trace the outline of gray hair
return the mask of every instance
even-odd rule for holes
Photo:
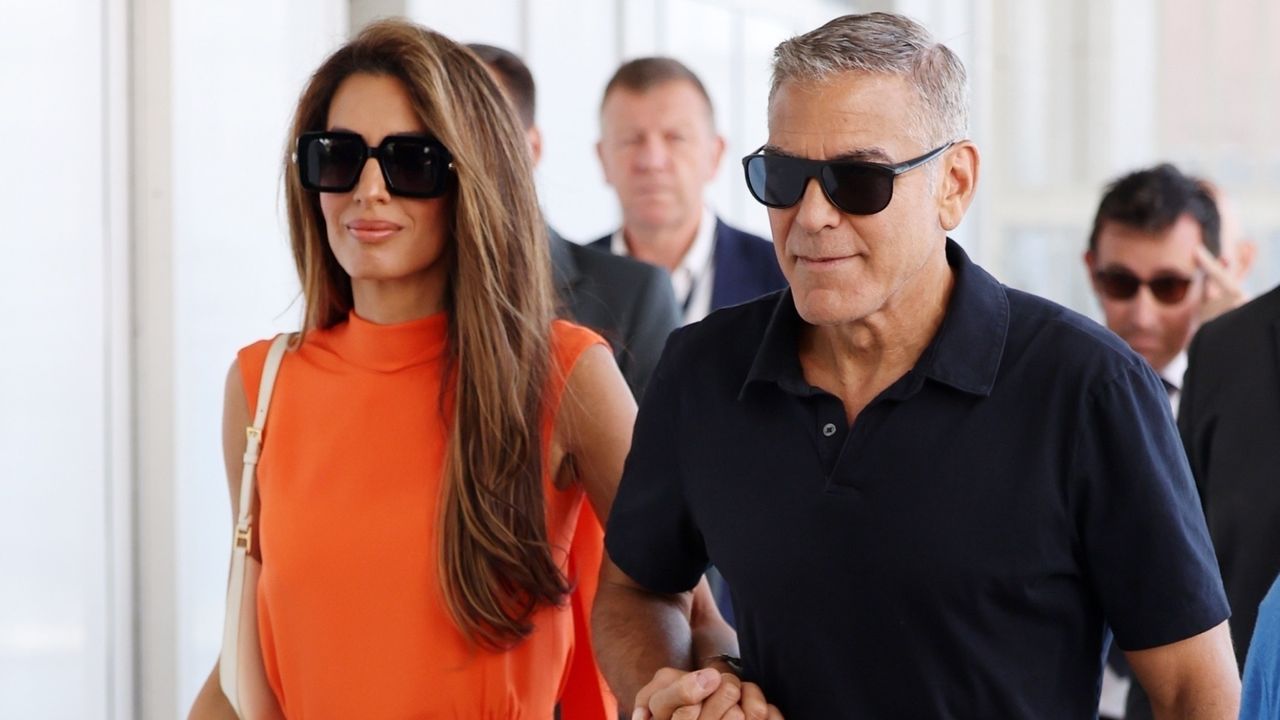
[[[897,75],[906,78],[919,95],[920,103],[912,120],[913,136],[930,146],[964,138],[968,135],[968,83],[964,66],[954,52],[934,39],[922,25],[901,15],[877,12],[839,17],[814,30],[784,41],[775,49],[769,101],[771,105],[780,86],[786,82],[822,82],[844,72]]]

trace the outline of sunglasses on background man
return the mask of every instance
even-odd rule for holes
[[[883,211],[892,201],[894,182],[899,175],[926,164],[954,145],[954,140],[938,147],[919,157],[896,164],[884,164],[864,161],[842,160],[822,161],[764,152],[764,146],[742,159],[748,187],[757,201],[771,208],[789,208],[800,202],[810,179],[816,179],[831,204],[846,213],[856,215],[871,215]]]
[[[1130,300],[1136,296],[1142,286],[1147,286],[1155,299],[1161,304],[1174,305],[1183,302],[1196,276],[1189,277],[1173,274],[1162,274],[1150,279],[1143,279],[1123,268],[1108,267],[1094,272],[1093,277],[1095,285],[1104,296],[1113,300]]]
[[[394,195],[423,199],[439,197],[446,194],[452,186],[452,155],[438,139],[423,135],[394,135],[386,137],[377,147],[371,149],[359,134],[339,131],[306,132],[299,136],[294,159],[299,169],[302,187],[312,192],[345,193],[354,189],[369,157],[376,158],[388,191]]]

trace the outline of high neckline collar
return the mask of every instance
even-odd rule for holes
[[[443,311],[421,318],[400,323],[380,324],[362,318],[353,310],[348,313],[347,321],[331,329],[333,349],[344,358],[356,365],[379,372],[394,372],[405,368],[430,362],[444,355],[447,346],[448,314]]]

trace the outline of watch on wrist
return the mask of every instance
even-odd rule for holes
[[[704,659],[704,664],[708,664],[719,661],[726,665],[736,674],[741,676],[743,669],[742,663],[739,657],[728,654],[718,654]]]

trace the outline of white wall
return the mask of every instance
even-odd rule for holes
[[[0,264],[0,303],[5,346],[0,363],[0,506],[6,511],[0,534],[0,718],[121,718],[130,700],[116,694],[118,677],[129,687],[129,667],[117,668],[116,649],[129,643],[128,535],[119,499],[128,494],[128,431],[117,424],[121,402],[127,404],[127,373],[120,373],[121,322],[127,311],[124,237],[118,232],[121,205],[107,182],[115,177],[123,133],[108,94],[119,74],[121,2],[78,3],[65,1],[34,4],[0,23],[0,97],[7,98],[0,122],[7,176],[0,198],[0,216],[5,218],[4,262]]]

